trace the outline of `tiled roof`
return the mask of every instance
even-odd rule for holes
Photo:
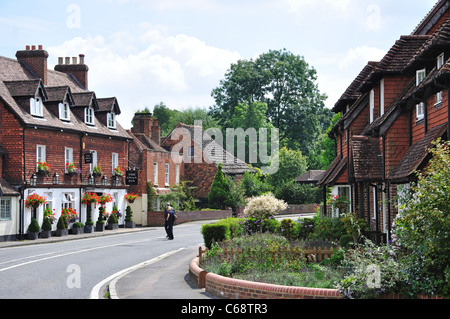
[[[322,178],[326,171],[324,170],[309,170],[304,174],[294,179],[294,181],[299,183],[306,184],[315,184]]]
[[[358,90],[361,85],[371,73],[378,62],[369,62],[362,70],[340,98],[332,110],[333,112],[337,113],[343,110],[349,103],[352,104],[362,95]]]
[[[351,144],[353,170],[356,181],[367,180],[369,181],[382,180],[382,158],[379,139],[362,136],[353,136]]]
[[[317,184],[317,185],[322,187],[325,186],[331,186],[335,184],[337,179],[340,177],[346,168],[347,164],[347,157],[343,158],[337,157],[330,166],[325,172],[322,177]]]
[[[384,74],[399,74],[403,72],[408,65],[415,54],[430,37],[430,36],[423,35],[425,36],[416,35],[412,36],[403,36],[398,40],[396,42],[384,57],[376,66],[366,81],[361,85],[360,90],[364,92],[372,87],[372,83],[380,80]]]
[[[168,153],[168,151],[146,136],[142,133],[134,133],[130,131],[132,130],[127,130],[128,135],[129,133],[133,138],[135,143],[140,150],[152,150],[154,151]]]
[[[51,113],[45,106],[46,103],[62,101],[66,93],[72,96],[76,106],[87,106],[89,102],[93,99],[95,108],[99,108],[96,100],[94,92],[87,92],[81,88],[73,78],[73,77],[64,73],[48,70],[48,82],[45,87],[42,81],[35,76],[24,64],[12,59],[0,57],[0,97],[8,109],[20,119],[21,123],[25,125],[53,129],[61,129],[69,131],[84,132],[94,135],[111,136],[129,139],[132,137],[116,122],[116,130],[111,130],[101,123],[101,121],[96,121],[95,127],[89,126],[84,123],[84,119],[79,119],[72,113],[70,124],[65,123],[59,119],[59,115]],[[25,98],[34,96],[38,89],[44,100],[43,114],[43,118],[37,118],[31,115],[29,101]]]
[[[446,134],[447,130],[447,124],[443,124],[432,129],[425,135],[423,139],[417,142],[410,147],[400,162],[398,166],[393,169],[388,178],[393,182],[405,182],[422,164],[429,154],[429,150],[432,146],[432,142]]]
[[[0,179],[0,197],[7,196],[20,196],[20,193],[5,180],[4,179]]]
[[[195,144],[200,147],[205,160],[211,163],[214,163],[217,167],[221,162],[222,168],[224,173],[230,175],[238,175],[243,174],[248,171],[253,172],[255,171],[252,167],[243,161],[234,156],[217,143],[199,126],[195,126],[179,123],[176,128],[179,128],[187,130]],[[195,134],[195,129],[199,129],[202,134]],[[173,134],[171,133],[166,139]]]
[[[99,112],[113,112],[117,115],[120,115],[121,113],[119,105],[117,99],[114,97],[110,98],[98,98],[97,100],[99,108]]]

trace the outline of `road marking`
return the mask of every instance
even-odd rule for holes
[[[179,252],[187,248],[180,248],[180,249],[166,253],[157,257],[126,269],[118,272],[110,276],[99,283],[94,287],[91,291],[90,299],[100,299],[100,289],[110,281],[109,287],[110,295],[111,299],[119,299],[117,295],[116,288],[115,288],[117,281],[132,272],[140,268],[153,264]]]

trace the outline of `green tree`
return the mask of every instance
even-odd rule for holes
[[[208,196],[208,200],[212,208],[217,208],[224,209],[231,204],[230,189],[229,185],[224,176],[222,169],[222,164],[218,164],[218,169],[213,182],[211,186],[210,192]]]
[[[326,96],[320,93],[316,83],[316,71],[307,64],[303,57],[295,55],[285,50],[270,51],[261,55],[254,61],[239,61],[231,67],[218,87],[211,92],[217,105],[211,111],[224,127],[228,127],[235,114],[235,108],[241,103],[251,104],[258,101],[266,103],[268,107],[266,115],[273,125],[280,130],[280,140],[286,145],[301,150],[303,154],[308,154],[320,131],[320,124],[318,116],[323,109]]]
[[[330,137],[329,135],[332,130],[341,117],[341,113],[337,113],[331,120],[328,129],[319,136],[316,142],[314,152],[310,153],[308,160],[310,170],[311,169],[319,169],[326,170],[331,165],[334,160],[336,155],[335,148],[335,140]]]
[[[407,249],[410,268],[405,272],[409,275],[410,285],[419,293],[439,293],[447,296],[450,291],[450,160],[450,142],[436,142],[436,147],[431,150],[432,157],[425,171],[417,174],[417,182],[411,186],[411,195],[405,199],[400,208],[400,212],[394,221],[393,240],[395,244]],[[420,291],[424,286],[426,282],[428,291]]]
[[[277,173],[267,176],[267,182],[275,189],[279,187],[283,184],[287,183],[291,181],[297,177],[303,174],[307,171],[307,160],[305,156],[299,151],[294,150],[284,147],[280,149],[278,156],[279,164],[279,168]]]

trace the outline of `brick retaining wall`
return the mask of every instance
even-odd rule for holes
[[[191,261],[189,268],[190,279],[201,288],[205,288],[206,292],[218,297],[226,299],[342,299],[337,289],[331,289],[305,288],[301,287],[291,287],[252,282],[224,277],[212,273],[208,273],[199,267],[199,258],[197,257]]]
[[[225,210],[221,211],[195,211],[177,212],[178,220],[175,224],[179,224],[187,222],[205,220],[211,220],[222,219],[232,217],[232,210]],[[164,226],[164,212],[147,212],[147,219],[148,225],[153,227],[158,226]]]

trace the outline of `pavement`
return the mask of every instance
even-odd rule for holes
[[[204,289],[200,289],[191,283],[189,276],[189,265],[193,258],[198,255],[198,246],[193,246],[170,253],[165,256],[161,256],[153,261],[129,270],[122,275],[112,280],[109,284],[110,299],[180,299],[184,300],[207,299],[215,299],[215,297],[206,293]],[[126,233],[152,230],[155,228],[141,227],[137,227],[133,229],[122,228],[112,231],[96,232],[89,234],[72,235],[63,237],[53,237],[46,239],[0,242],[0,248],[17,247],[27,245],[33,245],[54,243],[64,241],[115,235]]]

